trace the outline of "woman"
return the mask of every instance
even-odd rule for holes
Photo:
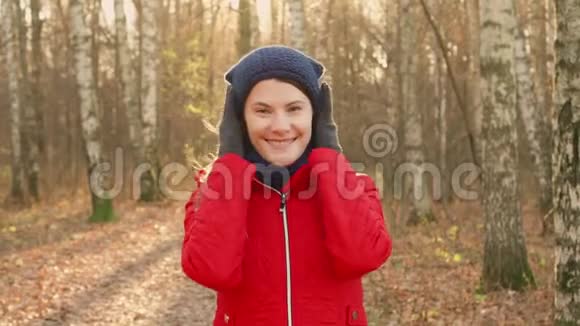
[[[320,83],[325,68],[318,62],[299,51],[281,46],[270,46],[257,49],[245,56],[227,72],[225,79],[229,83],[223,115],[220,125],[218,157],[206,179],[192,195],[186,206],[185,231],[182,253],[182,267],[185,274],[194,281],[217,291],[217,308],[213,324],[244,326],[367,325],[361,281],[363,275],[381,266],[391,254],[391,241],[385,225],[377,190],[371,178],[355,172],[342,153],[332,115],[331,91],[326,83]]]

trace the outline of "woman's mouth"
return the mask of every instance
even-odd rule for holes
[[[295,138],[279,139],[266,139],[266,140],[270,146],[271,146],[275,149],[283,149],[294,142],[297,138],[296,136]]]

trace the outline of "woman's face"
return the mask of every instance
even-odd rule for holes
[[[311,139],[313,110],[311,103],[307,96],[292,84],[274,79],[259,81],[252,89],[247,98],[244,109],[244,114],[250,141],[259,154],[270,163],[279,166],[287,166],[296,161],[303,153]]]

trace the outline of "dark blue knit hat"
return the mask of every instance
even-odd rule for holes
[[[302,86],[306,92],[314,107],[317,102],[320,93],[321,79],[325,71],[324,66],[318,61],[295,49],[279,45],[258,48],[250,52],[242,58],[225,73],[225,80],[231,84],[235,95],[237,110],[243,110],[246,99],[254,85],[260,81],[273,78],[287,79],[295,82]]]

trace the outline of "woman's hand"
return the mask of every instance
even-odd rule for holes
[[[372,179],[367,175],[357,173],[343,154],[327,148],[318,148],[313,150],[309,160],[313,165],[322,164],[328,166],[327,170],[318,175],[317,194],[320,201],[322,218],[325,231],[325,243],[333,259],[334,268],[337,276],[347,278],[359,277],[378,268],[388,259],[392,251],[392,242],[384,221],[382,206],[378,190]]]
[[[228,153],[233,153],[243,157],[243,143],[242,136],[243,132],[241,122],[236,115],[234,104],[234,93],[231,85],[227,86],[224,108],[222,116],[219,126],[219,141],[218,158]]]
[[[337,127],[333,119],[332,91],[329,85],[324,81],[321,86],[320,103],[318,110],[319,110],[314,132],[315,142],[316,146],[330,148],[340,152],[342,151],[339,141],[337,131]]]

